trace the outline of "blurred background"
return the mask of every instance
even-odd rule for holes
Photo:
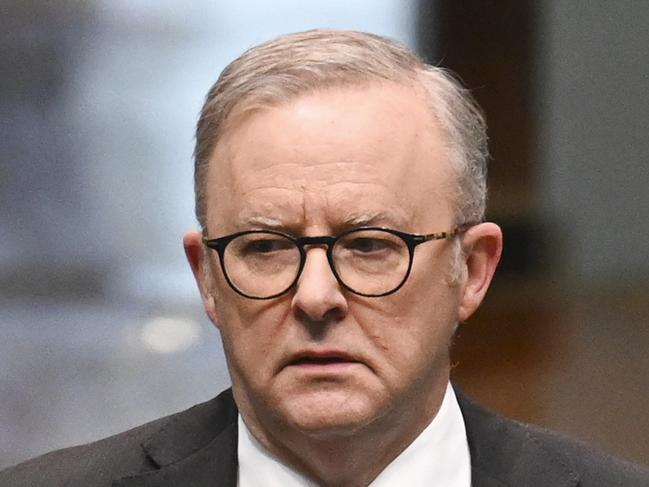
[[[218,335],[205,317],[180,245],[182,232],[194,227],[192,175],[193,128],[204,96],[226,63],[250,46],[277,34],[317,27],[351,28],[385,34],[413,47],[433,63],[453,68],[474,92],[487,113],[493,152],[489,217],[505,229],[505,259],[483,308],[460,329],[454,351],[454,379],[466,390],[497,411],[562,431],[629,459],[649,464],[649,186],[649,3],[631,0],[612,2],[576,0],[521,1],[315,0],[311,1],[143,0],[2,0],[0,12],[0,468],[52,449],[93,440],[206,400],[229,384]]]

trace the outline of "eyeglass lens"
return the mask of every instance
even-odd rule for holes
[[[367,295],[380,295],[391,291],[399,286],[407,274],[410,263],[410,256],[407,244],[398,236],[386,231],[373,229],[353,231],[344,235],[337,240],[331,252],[336,272],[344,285],[356,292]],[[293,284],[300,269],[301,261],[300,249],[292,239],[273,233],[259,232],[241,235],[231,241],[223,253],[223,266],[232,284],[240,291],[249,296],[261,298],[272,296],[284,291]]]

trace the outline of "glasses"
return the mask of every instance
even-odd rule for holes
[[[425,242],[453,238],[468,226],[460,226],[451,231],[422,235],[406,233],[391,229],[378,227],[355,228],[336,236],[295,237],[281,232],[268,230],[249,230],[214,239],[203,238],[205,245],[218,253],[222,270],[226,280],[233,290],[246,298],[262,300],[275,298],[287,292],[298,280],[306,262],[306,246],[327,246],[326,254],[331,270],[340,284],[352,293],[367,297],[382,297],[393,293],[400,289],[406,281],[411,271],[415,247]]]

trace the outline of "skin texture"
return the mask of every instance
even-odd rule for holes
[[[324,247],[310,246],[305,268],[294,290],[271,301],[253,301],[237,295],[224,281],[216,253],[204,248],[198,231],[186,234],[183,242],[208,314],[221,333],[236,400],[245,422],[260,442],[286,462],[324,485],[366,485],[426,427],[439,409],[449,376],[449,345],[458,323],[468,318],[483,300],[501,251],[501,233],[496,225],[484,222],[461,235],[463,254],[458,281],[449,282],[454,255],[452,241],[433,241],[417,247],[410,279],[396,294],[381,298],[362,298],[342,289],[329,269]],[[361,86],[333,88],[314,92],[276,106],[233,115],[211,159],[207,177],[207,219],[210,238],[248,229],[278,229],[297,236],[334,235],[356,226],[377,225],[414,233],[427,233],[452,230],[454,219],[450,197],[455,183],[443,136],[427,106],[426,99],[416,88],[389,83],[373,83]],[[324,356],[330,359],[325,365],[310,359]]]

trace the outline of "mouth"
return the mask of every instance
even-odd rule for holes
[[[306,351],[294,355],[287,363],[288,366],[305,367],[327,367],[342,366],[361,363],[347,353],[335,351]]]

